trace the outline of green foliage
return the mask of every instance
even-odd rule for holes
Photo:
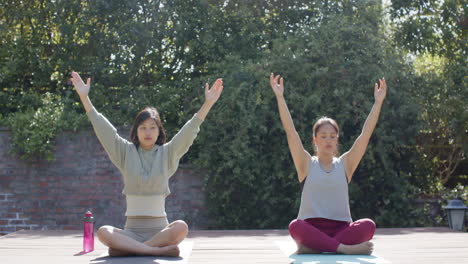
[[[198,69],[204,61],[197,62],[190,49],[186,49],[188,40],[196,42],[196,32],[200,30],[202,25],[199,18],[206,16],[205,1],[133,1],[119,0],[113,1],[98,0],[94,1],[8,1],[1,4],[0,18],[2,21],[0,35],[2,46],[0,54],[0,84],[4,87],[10,87],[25,91],[38,91],[63,92],[70,72],[74,70],[90,75],[94,81],[104,83],[108,86],[149,86],[170,80],[182,79],[192,65]]]
[[[466,57],[467,51],[466,39],[468,6],[462,1],[457,0],[439,1],[432,0],[423,2],[407,1],[392,1],[393,6],[391,14],[395,19],[395,38],[399,46],[403,47],[405,51],[415,55],[414,68],[418,77],[413,94],[416,103],[422,107],[418,117],[421,121],[422,126],[418,134],[416,149],[420,155],[418,166],[420,170],[416,178],[423,182],[429,182],[422,191],[428,193],[435,193],[439,191],[435,187],[439,183],[452,187],[463,181],[464,171],[457,169],[468,164],[466,157],[468,150],[468,106],[465,101],[468,96],[467,82],[468,68]]]
[[[295,31],[271,40],[271,49],[259,52],[251,59],[245,59],[238,56],[229,56],[220,63],[222,71],[213,73],[213,77],[222,75],[226,89],[198,139],[201,147],[197,161],[201,166],[209,169],[206,187],[210,209],[215,221],[215,228],[284,228],[297,214],[300,197],[299,185],[277,110],[276,102],[268,82],[270,72],[281,73],[285,80],[285,96],[297,129],[305,146],[311,152],[311,128],[316,119],[324,115],[334,117],[342,127],[340,138],[343,152],[349,149],[359,133],[373,103],[373,82],[384,75],[389,81],[389,93],[382,112],[381,118],[365,157],[350,186],[351,205],[354,218],[369,217],[377,219],[379,226],[413,226],[421,216],[418,211],[413,213],[414,218],[407,217],[416,188],[410,184],[410,173],[414,170],[412,145],[418,129],[415,121],[417,108],[412,106],[409,92],[412,88],[411,77],[404,74],[406,66],[402,64],[381,32],[379,26],[380,9],[378,3],[365,8],[356,2],[357,8],[354,13],[344,12],[330,15],[316,28],[300,27]]]
[[[448,222],[446,212],[443,208],[448,205],[449,201],[455,199],[460,199],[466,202],[468,199],[468,187],[462,184],[458,184],[453,188],[448,188],[439,182],[433,186],[437,195],[430,196],[430,200],[432,200],[432,205],[427,204],[426,203],[422,209],[425,216],[422,223],[426,225],[439,226],[448,226]]]
[[[265,69],[261,69],[261,63],[250,61],[240,61],[239,58],[229,57],[226,61],[222,62],[225,90],[222,97],[215,107],[216,108],[202,127],[203,132],[197,140],[199,145],[204,147],[200,149],[196,162],[209,170],[206,182],[206,190],[209,208],[214,218],[216,227],[231,228],[249,228],[256,227],[260,228],[283,227],[292,219],[297,212],[297,196],[299,192],[296,175],[292,169],[288,150],[284,144],[286,140],[281,130],[281,125],[278,121],[275,106],[271,100],[271,91],[267,84],[269,74]]]
[[[42,105],[41,94],[34,92],[25,92],[12,88],[3,88],[3,91],[0,91],[0,114],[6,116],[12,113],[25,111],[30,108],[36,109]]]
[[[456,199],[460,199],[464,201],[468,201],[468,186],[464,186],[464,185],[459,184],[454,187],[456,188],[447,188],[439,184],[440,192],[442,200],[446,201]]]
[[[122,125],[127,127],[132,125],[135,116],[137,112],[146,106],[155,106],[159,111],[163,120],[164,126],[169,135],[174,135],[187,119],[189,115],[194,113],[187,113],[191,99],[184,94],[185,89],[179,81],[173,81],[171,85],[136,86],[136,87],[129,86],[117,87],[105,87],[101,84],[97,84],[92,87],[90,97],[94,98],[93,103],[112,123]],[[81,103],[78,107],[82,108]]]
[[[453,79],[447,77],[447,65],[442,64],[433,71],[427,70],[427,68],[419,74],[419,82],[415,85],[420,90],[424,90],[424,93],[415,93],[414,97],[416,102],[424,107],[420,113],[419,118],[423,121],[421,129],[417,138],[418,142],[416,149],[421,155],[421,168],[428,168],[431,170],[426,172],[427,178],[434,186],[439,182],[449,186],[449,181],[458,176],[455,171],[462,161],[466,161],[466,154],[468,150],[468,108],[464,102],[468,94],[466,86],[454,83]],[[427,189],[428,192],[437,191],[434,189]],[[435,70],[443,71],[437,74]]]
[[[427,208],[415,209],[412,202],[418,192],[442,192],[431,174],[443,158],[426,148],[427,135],[439,145],[467,146],[466,107],[466,46],[456,17],[460,17],[460,1],[443,1],[440,21],[436,16],[424,17],[430,10],[407,16],[433,5],[437,1],[394,1],[390,18],[394,21],[395,41],[383,21],[385,16],[379,0],[323,1],[277,1],[261,0],[245,1],[199,0],[154,1],[98,0],[93,1],[8,1],[0,5],[0,123],[11,127],[14,151],[24,157],[53,159],[53,141],[56,134],[65,130],[74,131],[90,125],[80,103],[68,80],[70,71],[76,70],[85,78],[92,77],[90,97],[94,105],[116,126],[129,126],[138,110],[148,105],[156,106],[160,111],[169,136],[173,135],[202,105],[204,83],[223,77],[225,91],[203,125],[197,140],[185,158],[207,170],[206,191],[211,216],[215,221],[213,228],[284,228],[297,215],[300,199],[300,188],[268,79],[270,72],[280,73],[285,79],[285,96],[297,129],[306,148],[311,152],[311,128],[316,119],[325,115],[336,119],[341,128],[340,141],[342,153],[349,149],[360,132],[373,103],[373,82],[384,76],[390,88],[379,121],[366,153],[350,184],[350,199],[353,218],[371,217],[381,226],[414,226],[432,223],[425,216]],[[407,52],[430,52],[444,67],[419,67],[402,61]]]
[[[466,53],[459,53],[463,50],[466,52],[466,34],[467,26],[466,16],[468,12],[468,7],[464,1],[460,0],[447,0],[443,1],[435,0],[416,1],[392,0],[392,6],[390,14],[395,22],[396,30],[395,38],[400,45],[408,50],[419,53],[442,54],[450,59],[460,56],[466,56]]]
[[[44,156],[45,159],[49,160],[53,160],[53,146],[51,143],[55,137],[59,129],[59,122],[65,106],[61,102],[56,100],[53,95],[46,93],[43,99],[43,105],[35,110],[30,109],[24,112],[25,113],[17,112],[9,117],[9,122],[12,132],[12,138],[13,152],[17,152],[23,157],[30,158],[39,155]]]

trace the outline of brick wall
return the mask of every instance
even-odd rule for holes
[[[57,137],[55,145],[56,151],[56,159],[53,163],[40,160],[23,160],[10,154],[10,131],[0,128],[0,235],[24,229],[29,230],[53,230],[82,229],[82,218],[87,209],[91,209],[96,219],[96,227],[106,224],[123,228],[124,223],[125,199],[121,192],[123,187],[120,171],[111,163],[102,147],[91,130],[65,133]],[[181,164],[175,175],[171,178],[170,185],[172,193],[166,200],[166,210],[170,221],[181,219],[185,220],[192,229],[204,229],[208,227],[203,189],[203,172],[195,170],[191,165]],[[125,130],[122,134],[127,135]]]

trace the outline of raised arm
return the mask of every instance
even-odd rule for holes
[[[209,111],[219,98],[222,92],[223,88],[223,83],[222,79],[217,79],[213,85],[210,90],[208,83],[205,84],[205,101],[195,116],[185,124],[173,138],[167,144],[169,151],[170,161],[175,162],[174,165],[176,166],[179,159],[187,152],[189,148],[192,144],[199,130],[199,127],[206,117]]]
[[[298,178],[301,183],[307,175],[309,169],[311,156],[304,148],[301,140],[296,130],[291,116],[287,105],[283,95],[284,93],[284,80],[279,75],[275,77],[273,73],[271,73],[270,78],[270,84],[272,89],[275,94],[277,101],[279,111],[282,124],[287,136],[288,144],[298,175]]]
[[[344,159],[346,174],[349,183],[351,181],[353,174],[357,167],[365,152],[374,129],[378,120],[382,105],[386,95],[387,88],[385,78],[379,80],[379,84],[375,83],[374,91],[374,95],[375,101],[370,113],[367,118],[365,122],[361,133],[358,137],[349,151],[343,154],[342,158]]]
[[[127,147],[133,144],[124,139],[118,134],[116,129],[103,115],[96,111],[91,102],[88,95],[89,94],[91,79],[88,77],[86,85],[82,80],[79,74],[75,72],[72,72],[72,82],[82,102],[88,117],[91,122],[97,137],[108,154],[112,162],[120,169],[124,166],[124,162],[125,160]]]

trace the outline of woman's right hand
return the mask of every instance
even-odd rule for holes
[[[271,73],[270,78],[270,84],[272,89],[277,97],[279,97],[283,96],[284,90],[284,85],[283,78],[278,75],[275,77],[273,73]],[[279,78],[279,82],[278,80]]]
[[[91,78],[89,78],[87,79],[87,83],[85,84],[78,73],[76,72],[72,72],[71,76],[72,76],[71,80],[76,90],[80,97],[87,97],[89,93],[90,87]]]

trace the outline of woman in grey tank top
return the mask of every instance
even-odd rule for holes
[[[338,157],[337,151],[339,128],[335,120],[325,117],[320,118],[313,126],[313,142],[316,153],[313,157],[305,149],[295,127],[284,97],[284,80],[280,76],[276,76],[272,73],[270,77],[270,85],[276,97],[281,120],[287,136],[288,144],[298,176],[299,181],[303,187],[301,198],[301,203],[298,218],[292,221],[289,226],[289,232],[298,245],[297,253],[312,253],[333,252],[345,254],[363,254],[370,255],[373,249],[372,238],[375,231],[375,223],[369,219],[361,219],[353,222],[349,209],[348,186],[357,167],[365,152],[371,136],[376,125],[387,90],[385,79],[381,79],[374,85],[374,97],[375,101],[370,113],[366,120],[361,133],[349,151]]]

